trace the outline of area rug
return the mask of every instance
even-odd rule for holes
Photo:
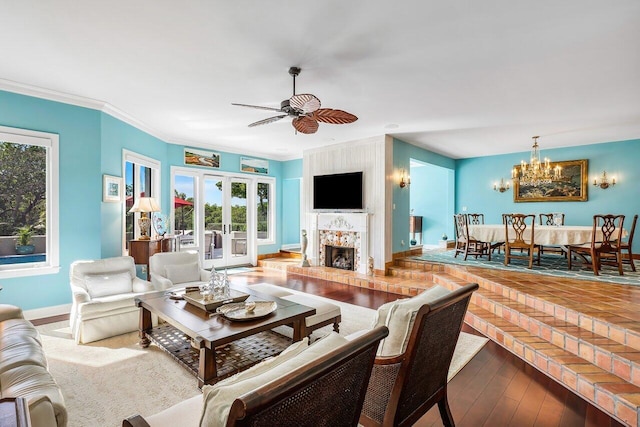
[[[599,276],[595,276],[592,269],[587,265],[579,261],[572,262],[572,271],[568,270],[567,259],[559,255],[542,255],[540,266],[534,264],[532,269],[528,269],[528,261],[513,259],[508,267],[504,265],[504,254],[493,253],[490,261],[485,257],[476,258],[469,256],[465,262],[463,254],[454,258],[455,250],[439,251],[435,250],[425,252],[420,255],[409,257],[412,259],[433,262],[502,270],[522,272],[581,280],[587,280],[640,286],[640,270],[633,273],[628,265],[624,265],[624,275],[620,276],[616,267],[605,265],[601,269]]]
[[[105,426],[119,427],[125,417],[135,414],[150,415],[200,393],[195,378],[163,352],[153,345],[144,350],[137,345],[138,338],[135,332],[84,345],[76,345],[71,336],[67,321],[38,326],[49,365],[49,370],[60,386],[65,399],[69,417],[68,427]],[[342,309],[341,336],[370,327],[375,311],[350,304],[332,301]],[[483,337],[462,333],[456,348],[449,375],[450,380],[488,341]],[[317,335],[332,330],[328,327],[313,332]]]

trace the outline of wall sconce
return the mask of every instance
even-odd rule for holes
[[[600,182],[599,183],[597,178],[594,178],[593,184],[594,186],[598,186],[602,189],[606,189],[610,186],[615,186],[616,182],[616,181],[615,177],[612,178],[610,183],[607,177],[606,171],[602,171],[604,172],[600,178]]]
[[[509,183],[507,181],[506,184],[503,178],[501,178],[500,183],[494,183],[493,189],[502,193],[510,189]]]
[[[405,169],[402,169],[401,174],[400,180],[399,184],[400,188],[406,188],[404,187],[411,184],[410,178],[411,177],[407,175],[405,181]]]

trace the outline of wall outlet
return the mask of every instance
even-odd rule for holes
[[[401,246],[404,246],[405,245],[405,241],[403,240],[401,240],[400,244],[401,242]]]
[[[147,269],[146,265],[143,265],[141,268],[141,272],[145,274],[147,273]]]

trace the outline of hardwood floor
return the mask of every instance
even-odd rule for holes
[[[582,426],[615,427],[623,425],[492,341],[490,341],[449,384],[448,394],[452,413],[458,427],[497,426]],[[316,278],[296,275],[272,270],[264,270],[230,276],[233,283],[257,283],[265,281],[277,285],[353,304],[375,309],[384,303],[399,298],[396,294],[342,284]],[[442,426],[438,411],[435,406],[417,422],[415,426]],[[480,334],[466,324],[463,330],[470,333]]]

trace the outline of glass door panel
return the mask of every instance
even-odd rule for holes
[[[217,268],[250,263],[249,249],[248,220],[247,186],[248,181],[242,179],[229,177],[206,175],[204,179],[204,236],[204,265],[206,269],[213,266]]]

